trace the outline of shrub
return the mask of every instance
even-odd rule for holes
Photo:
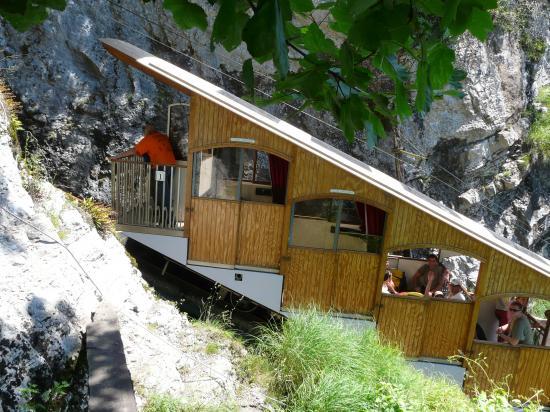
[[[80,199],[73,195],[67,194],[67,199],[74,205],[80,208],[90,216],[94,225],[100,234],[104,235],[108,233],[115,233],[115,224],[112,217],[113,213],[112,209],[108,206],[95,201],[91,197],[82,199]]]
[[[258,354],[266,358],[272,371],[273,379],[270,390],[282,401],[282,409],[290,411],[398,411],[407,410],[457,411],[492,410],[491,405],[505,405],[500,410],[513,410],[507,396],[480,394],[480,398],[470,399],[464,394],[460,387],[441,378],[430,378],[415,370],[406,361],[398,349],[381,344],[375,330],[358,331],[345,326],[329,314],[321,315],[312,310],[306,310],[286,320],[281,327],[264,327],[257,341]]]
[[[535,101],[543,107],[541,111],[535,114],[534,119],[529,132],[528,141],[531,145],[534,152],[539,154],[546,160],[550,160],[550,85],[547,85],[541,88]]]
[[[43,392],[39,390],[37,385],[33,384],[22,390],[21,393],[25,401],[23,408],[24,411],[29,412],[37,412],[41,411],[56,412],[66,411],[66,405],[67,393],[70,386],[68,382],[64,381],[60,382],[55,381],[52,387]]]

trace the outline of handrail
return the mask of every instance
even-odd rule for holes
[[[160,165],[153,167],[139,156],[131,156],[111,161],[111,186],[112,206],[117,216],[117,223],[123,225],[142,226],[160,229],[175,230],[182,231],[184,224],[184,203],[186,162],[179,162],[175,165]]]

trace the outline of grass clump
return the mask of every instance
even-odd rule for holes
[[[212,405],[208,405],[197,403],[187,403],[168,394],[156,394],[149,397],[143,410],[143,412],[229,412],[236,411],[239,409],[234,405],[226,404]]]
[[[219,345],[215,342],[210,342],[206,344],[205,349],[205,353],[208,355],[213,355],[217,354],[220,350],[220,349]]]
[[[541,106],[541,110],[535,114],[534,119],[529,134],[528,140],[531,145],[534,152],[541,155],[544,160],[550,160],[550,85],[547,85],[540,89],[539,93],[535,101]]]
[[[458,386],[443,379],[428,378],[408,365],[398,349],[381,344],[375,330],[358,331],[345,326],[329,315],[321,315],[309,309],[286,320],[281,327],[265,327],[257,343],[258,354],[267,360],[272,378],[269,389],[282,403],[277,407],[286,411],[461,411],[495,410],[488,407],[494,399],[493,395],[484,395],[484,401],[467,397]]]
[[[103,235],[110,233],[115,234],[115,223],[113,217],[113,212],[110,207],[101,203],[94,201],[91,197],[82,199],[67,193],[67,198],[70,203],[78,207],[88,214],[99,233]]]

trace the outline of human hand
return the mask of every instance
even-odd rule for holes
[[[503,329],[502,327],[498,327],[496,331],[497,334],[500,335],[503,333]]]

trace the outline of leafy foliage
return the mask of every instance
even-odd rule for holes
[[[476,391],[473,398],[468,398],[459,387],[443,378],[430,378],[415,370],[407,363],[398,349],[382,345],[375,331],[366,329],[362,331],[345,325],[330,315],[321,315],[310,309],[299,313],[286,320],[281,327],[266,327],[257,342],[258,352],[268,362],[272,377],[270,381],[272,392],[281,402],[281,410],[290,411],[485,411],[513,411],[517,408],[527,411],[540,410],[536,395],[526,402],[512,399],[509,392],[497,386],[489,393]]]
[[[543,159],[547,161],[550,160],[550,85],[547,85],[540,90],[536,100],[539,105],[541,110],[535,114],[534,119],[529,132],[529,137],[528,139],[534,153],[541,155]]]
[[[341,0],[314,2],[310,0],[210,0],[217,11],[212,28],[211,45],[220,44],[230,52],[244,42],[253,60],[259,63],[272,60],[277,70],[278,76],[271,102],[293,101],[298,100],[303,106],[331,112],[335,116],[347,139],[352,141],[359,131],[372,143],[384,135],[387,128],[417,112],[428,112],[434,99],[439,99],[446,95],[461,97],[461,84],[464,74],[454,68],[455,54],[449,46],[453,39],[467,31],[483,42],[493,27],[490,10],[496,8],[496,0]],[[164,0],[164,7],[171,11],[177,24],[184,29],[195,27],[205,30],[207,12],[199,6],[186,0]],[[244,77],[245,83],[253,97],[252,59],[245,64]]]
[[[66,400],[68,391],[70,384],[65,381],[60,382],[54,381],[53,386],[42,393],[36,384],[31,384],[26,388],[21,390],[22,397],[26,401],[23,407],[23,411],[28,412],[62,412],[67,410]]]
[[[48,9],[63,10],[66,6],[66,0],[2,0],[0,3],[0,16],[4,17],[17,31],[25,31],[33,26],[41,23],[48,15]]]

